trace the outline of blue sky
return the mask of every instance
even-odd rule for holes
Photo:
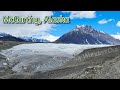
[[[120,27],[116,26],[117,23],[120,19],[120,11],[97,11],[95,12],[96,16],[97,17],[91,18],[77,18],[71,19],[71,23],[69,24],[57,24],[55,28],[57,30],[51,30],[50,33],[51,34],[55,36],[60,36],[67,32],[68,32],[73,29],[74,29],[76,25],[80,25],[79,26],[83,24],[86,24],[91,26],[95,29],[101,31],[103,31],[109,34],[115,34],[120,33]],[[70,15],[70,13],[63,13],[59,11],[54,11],[54,15],[52,16],[59,16],[61,15],[69,17]],[[97,23],[101,20],[102,20],[105,19],[106,21],[110,19],[111,19],[113,20],[109,22],[104,24],[101,24]]]
[[[17,37],[22,37],[24,36],[38,38],[43,38],[52,41],[56,40],[58,38],[64,34],[75,28],[76,25],[80,25],[78,26],[85,24],[92,26],[94,29],[105,32],[111,35],[115,35],[113,36],[120,39],[120,11],[0,11],[0,32],[4,32],[5,33],[10,34]],[[30,16],[32,15],[34,17],[41,18],[39,19],[44,20],[45,16],[49,16],[58,17],[61,15],[65,17],[70,17],[71,24],[43,24],[38,26],[31,24],[3,24],[2,21],[2,17],[5,16],[18,16],[25,17]]]

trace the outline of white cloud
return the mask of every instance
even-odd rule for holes
[[[52,42],[53,41],[57,40],[59,37],[48,34],[47,35],[40,37],[46,39]]]
[[[83,18],[95,18],[96,16],[96,11],[61,11],[64,13],[70,13],[70,17],[71,19],[78,18],[82,19]]]
[[[110,35],[113,37],[120,40],[120,33],[118,31],[116,35]]]
[[[120,40],[120,35],[110,35],[113,37]]]
[[[102,20],[101,20],[97,23],[102,24],[106,24],[108,21],[104,19]]]
[[[117,32],[117,35],[120,35],[120,32]]]
[[[53,41],[57,40],[59,37],[58,36],[54,36],[50,34],[49,33],[44,31],[44,32],[32,34],[31,37],[37,38],[40,39],[46,39],[52,42]]]
[[[116,21],[114,19],[109,19],[108,22]]]
[[[33,24],[3,24],[2,21],[2,17],[5,16],[20,16],[22,17],[31,16],[39,18],[42,20],[46,17],[44,16],[49,16],[53,15],[53,12],[51,11],[0,11],[0,32],[2,32],[10,34],[16,36],[31,36],[37,34],[35,35],[41,36],[41,33],[46,32],[50,31],[48,30],[53,30],[55,26],[54,24],[44,24],[37,26]]]
[[[120,27],[120,21],[118,21],[116,25],[116,26]]]
[[[106,24],[106,23],[114,21],[114,19],[109,19],[107,20],[103,19],[97,22],[100,24]]]

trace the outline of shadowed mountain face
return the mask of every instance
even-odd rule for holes
[[[0,41],[16,41],[20,42],[24,42],[26,41],[20,38],[15,37],[11,35],[4,33],[0,33]]]
[[[67,43],[82,44],[104,44],[119,45],[120,44],[120,40],[118,40],[108,34],[101,31],[98,31],[94,29],[90,26],[86,25],[79,26],[77,25],[74,30],[71,31],[65,34],[55,41],[57,43]]]

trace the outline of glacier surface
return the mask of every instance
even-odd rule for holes
[[[14,71],[18,73],[22,73],[27,72],[32,73],[40,71],[43,72],[55,69],[64,64],[68,61],[70,60],[74,57],[74,53],[75,55],[81,52],[86,49],[98,47],[102,47],[111,46],[109,45],[87,45],[71,44],[62,44],[46,43],[36,43],[32,44],[23,44],[15,46],[12,48],[4,50],[1,51],[0,54],[5,55],[7,59],[8,64],[12,69]],[[7,64],[7,63],[5,64],[6,66]]]

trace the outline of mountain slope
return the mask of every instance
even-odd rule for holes
[[[22,39],[28,42],[51,42],[45,39],[39,39],[31,37],[19,37]]]
[[[44,39],[39,39],[31,37],[16,37],[9,34],[4,33],[0,33],[0,40],[3,41],[12,41],[25,42],[50,42],[48,40]]]
[[[83,44],[104,44],[119,45],[120,44],[120,40],[118,40],[108,34],[101,31],[98,31],[94,29],[90,26],[86,25],[79,26],[77,25],[74,30],[71,31],[65,34],[55,41],[57,43],[68,43]]]
[[[14,41],[23,42],[26,41],[20,38],[15,37],[9,34],[4,33],[0,33],[0,41]]]

